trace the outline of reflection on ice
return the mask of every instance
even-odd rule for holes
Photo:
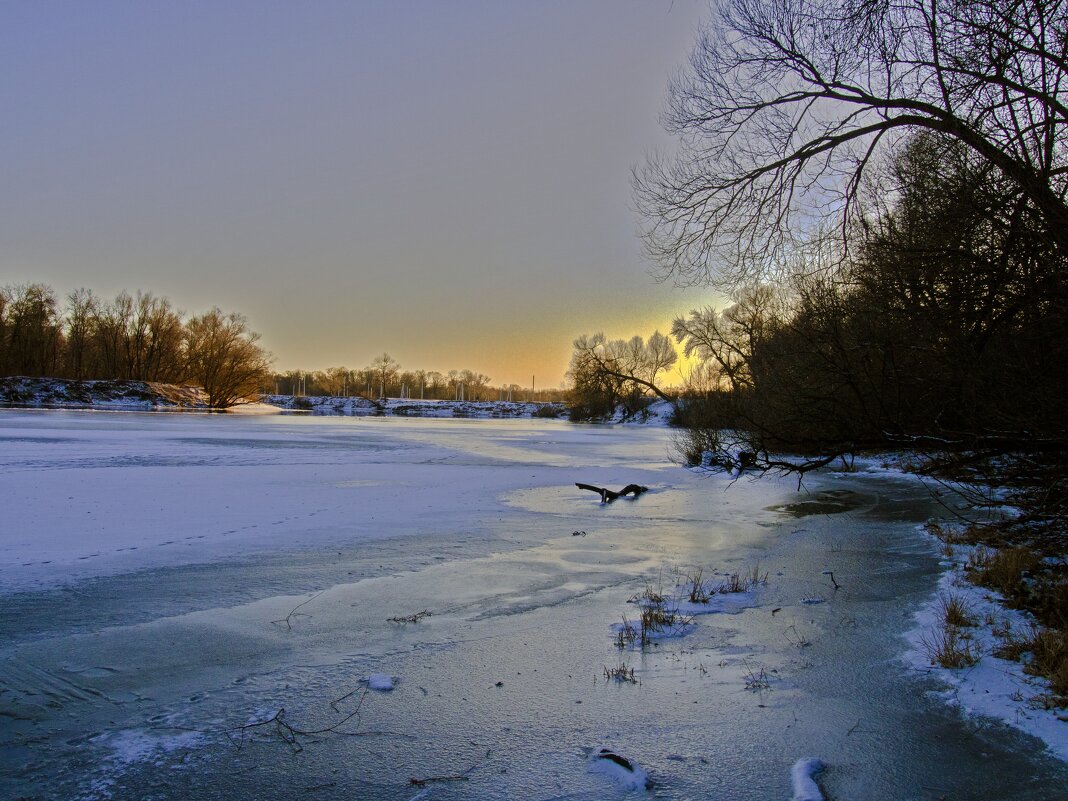
[[[772,506],[768,509],[798,518],[820,514],[838,514],[859,508],[867,502],[863,496],[850,490],[831,490],[814,493],[800,500],[789,503]]]

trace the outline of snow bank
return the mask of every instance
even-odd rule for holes
[[[539,403],[500,401],[466,401],[399,399],[370,399],[362,397],[263,395],[259,401],[281,409],[292,411],[303,411],[317,415],[367,416],[378,415],[411,417],[464,418],[505,418],[564,417],[566,410],[561,403]]]
[[[1041,740],[1052,754],[1068,762],[1068,716],[1064,710],[1045,709],[1035,699],[1048,691],[1048,683],[1044,678],[1024,674],[1022,663],[996,658],[994,651],[1001,641],[998,634],[1008,631],[1023,637],[1035,622],[1031,614],[1008,608],[997,593],[971,583],[965,576],[965,567],[974,548],[955,544],[953,558],[942,561],[945,570],[932,597],[914,616],[915,627],[905,636],[910,647],[902,659],[912,669],[935,675],[951,687],[939,695],[944,702],[959,709],[965,714],[997,719]],[[932,664],[929,644],[933,635],[944,629],[943,606],[949,597],[958,600],[977,624],[967,629],[971,647],[981,657],[975,665],[959,669],[948,669]]]
[[[0,405],[41,408],[88,408],[116,410],[208,409],[207,397],[201,388],[143,381],[103,380],[80,381],[50,378],[16,377],[0,378]]]
[[[815,774],[821,771],[825,765],[817,758],[801,758],[795,763],[792,769],[793,801],[823,801],[823,797],[814,779]]]
[[[665,427],[669,426],[675,411],[674,405],[662,399],[658,399],[636,415],[625,416],[622,407],[618,407],[610,422],[628,424],[638,424]]]
[[[395,681],[394,677],[388,674],[380,673],[376,673],[368,676],[366,681],[369,688],[373,690],[382,691],[392,691],[395,686]]]
[[[592,773],[596,773],[606,776],[625,789],[644,790],[648,788],[649,781],[647,772],[631,760],[617,754],[606,748],[601,748],[590,755],[588,762],[588,770]]]

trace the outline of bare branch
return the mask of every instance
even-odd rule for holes
[[[639,209],[646,217],[645,244],[662,277],[683,285],[712,284],[728,287],[783,274],[799,246],[833,227],[844,245],[851,216],[858,213],[858,191],[872,167],[893,153],[904,133],[928,129],[958,140],[1011,181],[1041,214],[1043,235],[1062,252],[1068,252],[1068,144],[1064,134],[1068,121],[1068,24],[1063,2],[1052,0],[974,0],[863,2],[852,0],[725,0],[694,48],[688,73],[675,80],[665,126],[680,137],[680,154],[671,162],[651,161],[633,176]]]

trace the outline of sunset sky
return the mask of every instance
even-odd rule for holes
[[[643,260],[629,181],[631,168],[672,143],[658,124],[670,76],[684,64],[708,4],[702,0],[599,0],[444,2],[26,2],[0,4],[0,286],[40,281],[63,295],[82,285],[109,299],[122,290],[151,290],[190,314],[215,306],[244,313],[282,369],[360,368],[386,350],[408,369],[473,369],[490,375],[494,384],[560,385],[575,335],[602,330],[614,338],[668,329],[673,316],[719,300],[709,292],[656,284]]]

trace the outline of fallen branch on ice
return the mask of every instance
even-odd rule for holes
[[[609,503],[621,497],[632,495],[636,498],[641,494],[649,490],[647,487],[635,484],[628,485],[618,492],[605,488],[587,484],[576,482],[576,486],[581,489],[592,491],[601,494],[601,503]]]

